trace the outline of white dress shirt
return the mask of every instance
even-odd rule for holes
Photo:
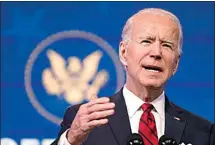
[[[71,145],[68,141],[66,137],[67,130],[68,132],[69,130],[68,128],[60,137],[59,142],[58,140],[58,145]]]
[[[141,107],[145,102],[138,97],[126,88],[126,86],[124,86],[123,90],[123,94],[127,108],[131,129],[132,133],[138,133],[139,126],[139,122],[143,111]],[[165,120],[165,100],[164,91],[159,97],[149,104],[152,104],[154,107],[153,111],[152,109],[152,113],[154,116],[157,130],[158,136],[158,140],[163,134],[164,136]]]
[[[124,86],[123,90],[123,94],[127,108],[131,129],[132,133],[138,133],[139,126],[139,122],[143,111],[141,108],[142,104],[146,103],[138,97],[126,88],[126,86]],[[151,103],[154,107],[153,111],[152,109],[152,113],[154,116],[156,125],[158,136],[159,139],[162,135],[164,135],[165,117],[165,100],[164,91],[159,97],[152,102]],[[68,130],[66,130],[61,136],[58,142],[58,145],[71,145],[68,141],[66,137],[66,134]]]

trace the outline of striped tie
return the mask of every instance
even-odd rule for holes
[[[152,104],[145,103],[142,105],[142,109],[144,112],[141,117],[140,119],[139,126],[139,133],[141,136],[144,142],[144,145],[158,145],[158,139],[156,126],[154,117],[152,113],[151,112],[152,109],[154,108]]]

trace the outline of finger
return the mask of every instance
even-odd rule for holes
[[[98,99],[98,96],[96,94],[92,94],[91,99],[90,97],[90,101],[96,99]]]
[[[95,104],[101,104],[110,102],[110,99],[107,97],[103,97],[95,99],[94,99],[87,103],[87,107],[89,107]]]
[[[88,129],[90,129],[90,130],[96,127],[98,127],[102,125],[104,125],[108,123],[108,119],[107,118],[103,118],[105,119],[94,120],[88,123]]]
[[[87,114],[88,114],[88,107],[87,102],[86,104],[82,104],[79,108],[78,113],[77,111],[76,117],[77,115],[81,116]]]
[[[96,120],[100,119],[105,118],[114,114],[114,109],[109,109],[111,110],[100,111],[91,113],[90,115],[89,113],[89,118],[88,116],[89,121]]]
[[[88,113],[97,112],[98,111],[102,111],[112,109],[116,108],[115,107],[115,103],[111,103],[113,102],[109,103],[99,104],[92,105],[92,106],[88,108]]]

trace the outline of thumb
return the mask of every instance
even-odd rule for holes
[[[92,94],[91,99],[90,97],[90,101],[98,98],[99,97],[95,94]]]

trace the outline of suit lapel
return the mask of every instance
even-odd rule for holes
[[[116,107],[115,108],[115,114],[110,117],[109,118],[109,125],[112,132],[113,133],[118,145],[125,145],[127,140],[128,136],[132,134],[130,124],[126,106],[122,91],[122,88],[116,95],[111,97],[111,101],[115,103]],[[186,121],[183,116],[183,111],[171,103],[166,96],[165,105],[165,135],[174,139],[178,142],[176,143],[180,143],[183,133],[186,123]]]
[[[182,137],[183,131],[185,127],[186,121],[182,115],[183,115],[183,111],[172,104],[171,104],[167,98],[166,96],[165,105],[165,135],[174,139],[178,142],[176,143],[180,143]]]
[[[115,111],[114,115],[112,115],[109,119],[109,123],[111,130],[113,133],[116,140],[118,144],[119,145],[125,145],[127,140],[128,136],[131,135],[131,129],[129,119],[125,102],[122,91],[122,88],[115,96],[111,97],[111,101],[115,103]]]

